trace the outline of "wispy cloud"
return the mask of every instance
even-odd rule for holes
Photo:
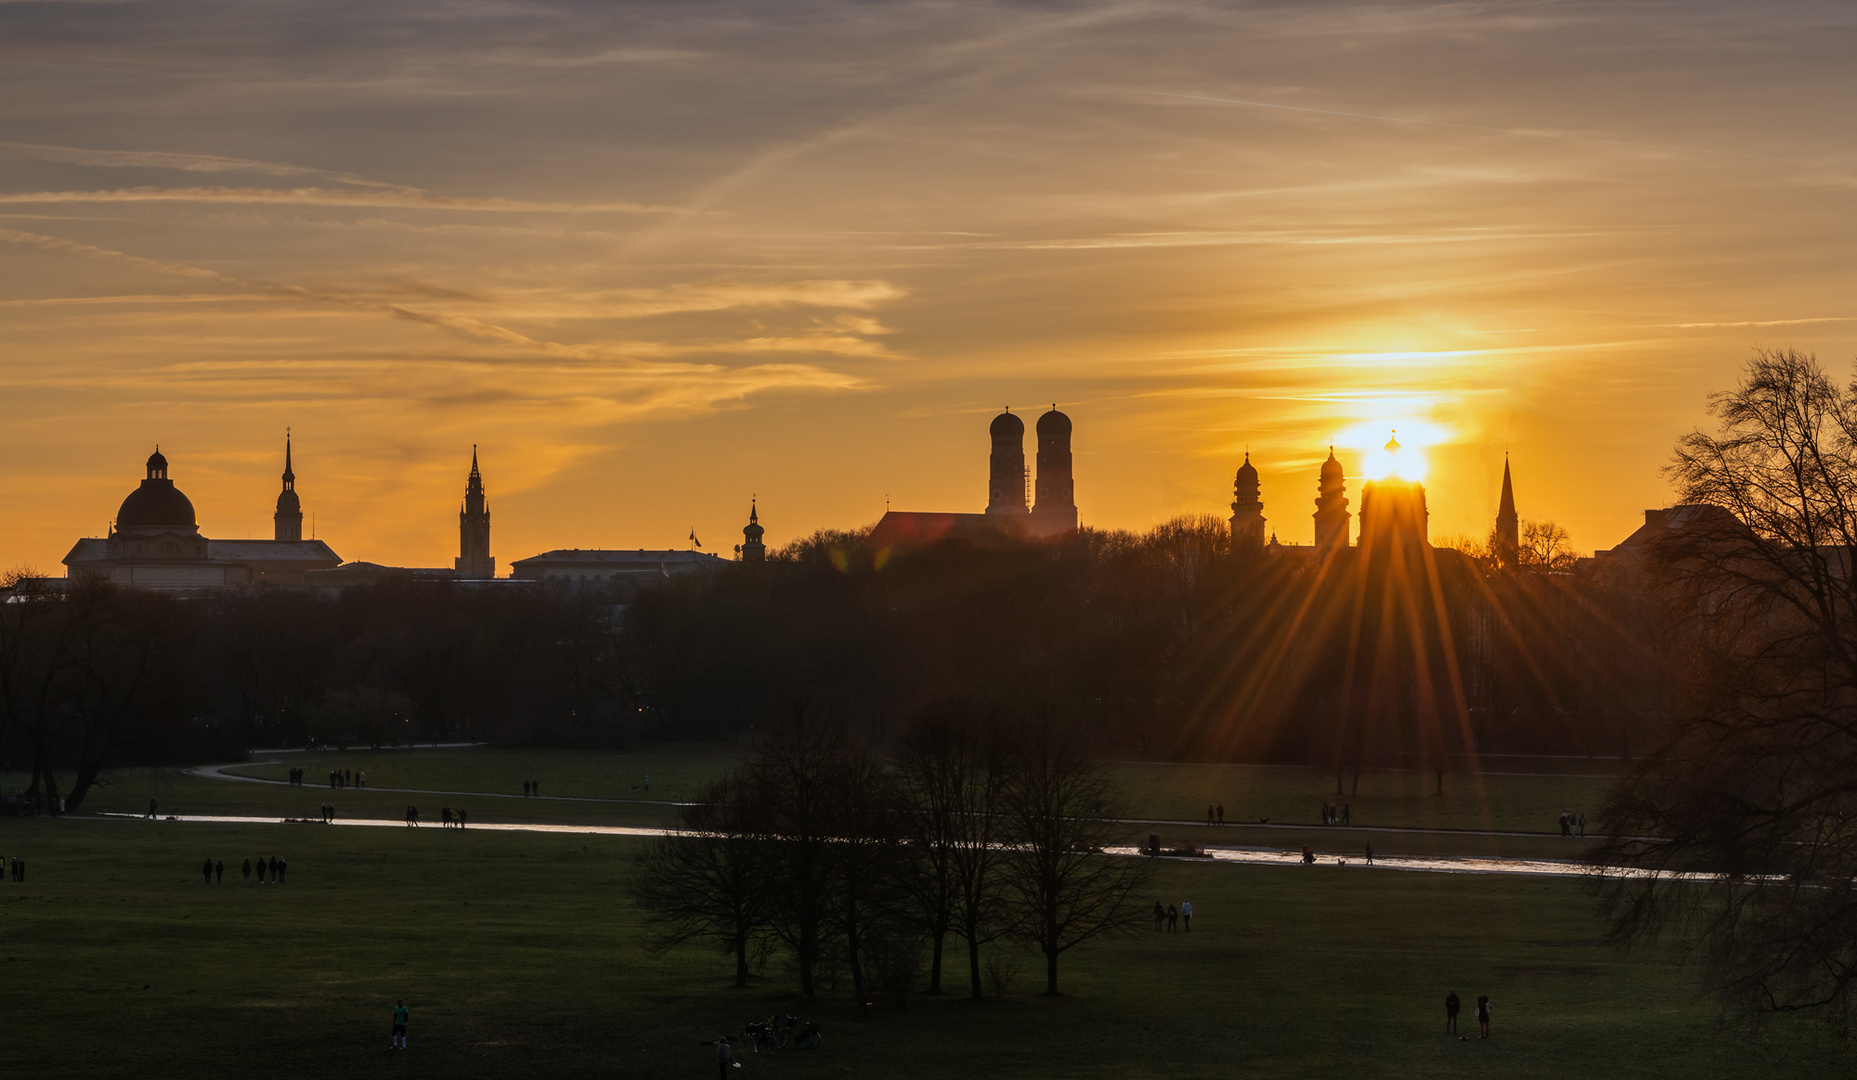
[[[406,189],[347,190],[312,187],[289,189],[214,187],[171,188],[147,186],[104,190],[77,190],[0,193],[0,204],[188,202],[234,204],[282,204],[432,210],[498,212],[682,213],[681,208],[626,202],[592,202],[584,203],[538,202],[492,197],[460,197]]]

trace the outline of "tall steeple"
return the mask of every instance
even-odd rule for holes
[[[1514,568],[1519,562],[1519,521],[1515,506],[1509,461],[1505,453],[1504,471],[1498,512],[1495,525],[1493,552],[1501,566]]]
[[[477,456],[477,448],[474,443],[471,469],[467,482],[467,488],[460,514],[460,555],[454,566],[459,576],[468,579],[487,579],[495,577],[495,561],[490,554],[490,518]]]
[[[1027,513],[1024,488],[1025,459],[1023,447],[1024,423],[1007,408],[990,425],[991,450],[989,464],[989,500],[985,513],[992,515],[1023,515]]]
[[[1078,511],[1075,503],[1071,445],[1072,421],[1054,406],[1039,418],[1035,428],[1038,440],[1035,500],[1031,513],[1031,531],[1036,536],[1060,536],[1075,532],[1078,526]]]
[[[1320,554],[1348,547],[1350,540],[1349,536],[1352,516],[1348,510],[1344,470],[1331,445],[1329,457],[1321,465],[1314,518],[1315,528],[1315,546]]]
[[[1260,553],[1264,549],[1266,533],[1266,520],[1263,516],[1258,472],[1251,463],[1247,451],[1244,462],[1236,472],[1234,484],[1234,500],[1231,504],[1233,515],[1230,520],[1233,554],[1248,555]]]
[[[293,470],[290,436],[287,428],[286,437],[286,459],[282,476],[282,489],[277,499],[274,517],[274,540],[279,541],[302,541],[302,515],[299,497],[295,489],[295,475]]]
[[[765,545],[762,538],[765,530],[758,523],[758,513],[756,500],[751,499],[751,512],[749,522],[743,529],[744,541],[740,548],[741,561],[749,563],[765,563]]]

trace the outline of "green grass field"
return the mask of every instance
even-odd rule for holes
[[[139,1077],[247,1072],[288,1077],[713,1076],[713,1063],[697,1040],[736,1031],[753,1015],[793,1010],[826,1026],[824,1051],[748,1058],[740,1077],[1068,1077],[1791,1077],[1851,1065],[1849,1051],[1797,1020],[1756,1036],[1717,1033],[1716,1011],[1667,955],[1602,946],[1593,903],[1576,881],[1315,868],[1162,864],[1154,895],[1196,905],[1193,934],[1140,933],[1075,952],[1060,969],[1066,996],[1045,1000],[1034,959],[1003,999],[918,998],[857,1016],[843,984],[815,1006],[795,1006],[792,977],[777,960],[751,989],[732,989],[727,959],[699,949],[652,955],[623,890],[639,840],[538,834],[74,819],[0,820],[0,853],[28,860],[28,882],[0,884],[0,1009],[9,1019],[0,1050],[9,1069],[30,1076]],[[1487,991],[1496,1003],[1495,1039],[1460,1043],[1441,1035],[1443,995],[1453,987],[1468,1001]],[[238,861],[274,853],[291,862],[284,887],[237,884]],[[411,1050],[390,1052],[386,1030],[395,997],[412,1004]],[[202,885],[197,866],[208,855],[229,864],[226,884]]]

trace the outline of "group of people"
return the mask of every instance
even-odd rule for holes
[[[442,827],[452,827],[454,823],[454,813],[448,805],[441,807],[441,821]],[[466,822],[466,812],[461,808],[455,812],[455,824],[457,828],[464,829]]]
[[[327,824],[332,823],[335,815],[335,809],[333,805],[325,801],[321,806],[321,815],[323,823]]]
[[[255,867],[259,884],[267,884],[267,871],[270,883],[284,884],[287,868],[286,860],[274,856],[268,859],[260,857],[255,864],[249,859],[244,861],[241,870],[245,882],[249,884]],[[207,884],[223,883],[224,863],[208,857],[202,864],[203,881]]]
[[[1480,995],[1476,1000],[1476,1015],[1479,1026],[1479,1038],[1489,1038],[1490,1028],[1492,1007],[1490,999],[1487,995]],[[1461,1009],[1461,1000],[1454,990],[1449,992],[1445,1001],[1447,1016],[1446,1028],[1447,1034],[1458,1034],[1457,1019]]]
[[[365,786],[365,771],[359,771],[345,770],[331,770],[329,776],[331,788],[361,787]],[[302,769],[292,770],[299,775],[296,782],[301,783]]]
[[[539,797],[539,780],[523,780],[523,791],[524,797]]]
[[[1563,837],[1584,837],[1587,824],[1585,813],[1564,812],[1559,819],[1560,832]]]
[[[1158,899],[1154,905],[1152,913],[1156,932],[1162,932],[1164,922],[1166,932],[1173,932],[1178,928],[1190,933],[1193,910],[1190,901],[1184,899],[1177,908],[1170,904],[1164,908]]]
[[[1324,801],[1321,808],[1321,820],[1324,825],[1348,825],[1351,821],[1351,804],[1343,804],[1338,809],[1335,804]]]

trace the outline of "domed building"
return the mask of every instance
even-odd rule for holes
[[[158,447],[145,463],[146,477],[122,501],[107,537],[80,539],[63,560],[69,579],[102,579],[119,586],[167,591],[217,590],[265,583],[301,584],[307,571],[339,567],[341,559],[325,542],[301,539],[301,513],[287,439],[283,484],[274,515],[274,540],[214,540],[201,535],[193,503],[169,476],[169,463]]]
[[[950,513],[886,510],[866,543],[877,553],[926,547],[950,539],[982,547],[994,547],[1034,540],[1060,540],[1076,533],[1078,526],[1071,453],[1072,420],[1054,406],[1034,425],[1038,440],[1035,502],[1028,508],[1023,419],[1007,409],[993,419],[988,428],[990,442],[988,503],[982,513],[954,512]]]

